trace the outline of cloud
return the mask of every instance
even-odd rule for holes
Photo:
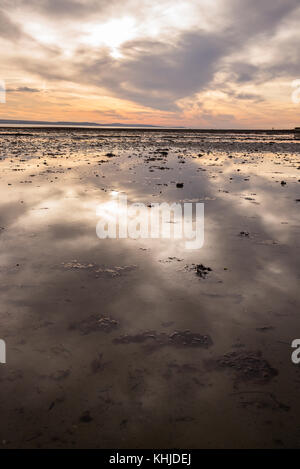
[[[229,96],[242,101],[259,102],[263,100],[259,93],[243,89],[248,85],[260,85],[281,76],[293,76],[298,79],[300,73],[299,30],[296,18],[300,19],[299,0],[218,0],[218,9],[214,19],[204,27],[186,26],[182,29],[182,21],[177,21],[178,27],[159,29],[162,24],[160,18],[164,5],[169,8],[170,2],[166,0],[157,1],[117,0],[1,0],[8,13],[0,12],[0,35],[14,42],[22,38],[22,12],[39,13],[42,25],[50,23],[57,35],[49,47],[35,38],[35,50],[23,50],[10,58],[10,63],[26,72],[57,83],[68,82],[98,89],[99,96],[104,94],[133,102],[145,107],[167,111],[180,112],[178,101],[204,91],[215,90],[217,85],[224,89],[229,84]],[[154,18],[157,13],[157,27],[152,36],[140,27],[138,37],[119,46],[120,58],[112,57],[110,46],[88,45],[84,42],[86,27],[92,22],[96,29],[98,20],[105,21],[111,17],[119,18],[123,15],[132,15],[141,27],[149,14]],[[199,19],[211,5],[203,0],[191,3],[195,7],[198,3]],[[224,83],[216,82],[216,76],[222,72]],[[73,46],[67,51],[65,44],[68,40]],[[62,29],[60,21],[65,21]]]
[[[23,93],[37,93],[41,91],[41,90],[35,88],[31,88],[26,86],[20,86],[22,87],[14,88],[9,88],[5,91],[8,93],[16,93],[14,92]]]
[[[20,27],[12,21],[10,20],[9,16],[0,9],[0,37],[7,40],[12,40],[16,41],[20,39],[22,35],[22,31]]]
[[[272,4],[255,0],[231,0],[227,14],[231,19],[231,27],[225,27],[223,31],[214,32],[198,31],[182,33],[175,44],[169,44],[144,40],[127,42],[122,48],[123,60],[114,60],[105,54],[92,60],[85,57],[79,68],[79,76],[89,80],[93,84],[105,88],[115,95],[138,103],[147,106],[164,110],[177,110],[176,101],[208,88],[213,80],[214,74],[224,66],[224,60],[239,49],[250,47],[252,42],[259,36],[271,37],[282,22],[299,5],[297,0],[288,0],[284,2],[275,0]],[[229,66],[232,81],[241,84],[250,82],[254,79],[263,81],[271,78],[274,65],[266,67],[240,61],[232,62]],[[250,95],[240,94],[235,96],[241,99],[250,99]],[[258,96],[253,95],[252,99],[259,100]]]
[[[240,37],[249,38],[253,38],[257,34],[268,35],[273,32],[282,22],[290,14],[299,7],[299,0],[274,0],[270,1],[256,0],[228,0],[228,14],[233,20],[233,27]]]
[[[264,101],[264,98],[261,96],[257,94],[253,93],[238,93],[234,96],[238,99],[243,100],[248,100],[257,102],[261,102]]]
[[[175,45],[149,41],[136,41],[125,44],[122,49],[125,59],[117,60],[105,55],[87,63],[86,58],[78,65],[79,76],[93,84],[107,89],[117,96],[137,102],[143,105],[167,110],[175,109],[175,100],[195,92],[202,88],[212,79],[219,60],[230,45],[223,38],[203,32],[204,33],[184,33]]]
[[[76,20],[83,21],[83,20],[99,18],[106,18],[111,16],[125,13],[132,9],[133,10],[138,11],[138,6],[142,11],[143,7],[143,4],[137,0],[2,0],[3,7],[8,11],[12,10],[26,11],[35,14],[37,13],[49,20],[50,19],[61,22],[61,21],[68,22]],[[151,3],[146,1],[145,4]]]

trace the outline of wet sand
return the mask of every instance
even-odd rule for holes
[[[300,368],[291,361],[291,341],[300,337],[299,241],[300,227],[300,143],[289,134],[229,134],[166,131],[61,129],[4,129],[0,130],[0,229],[1,321],[0,336],[7,344],[7,365],[0,365],[0,444],[2,448],[284,448],[300,447]],[[187,251],[182,240],[99,240],[96,235],[96,207],[110,200],[112,191],[125,192],[130,202],[205,202],[205,242],[203,249]],[[201,276],[195,267],[200,264],[211,269]]]

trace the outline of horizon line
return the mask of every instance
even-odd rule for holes
[[[82,122],[64,121],[48,121],[38,120],[16,119],[0,119],[0,124],[15,125],[42,126],[48,127],[53,126],[57,127],[62,126],[66,127],[70,126],[83,127],[101,127],[99,128],[108,127],[140,128],[159,129],[177,129],[188,130],[211,131],[250,131],[265,132],[263,131],[272,132],[294,132],[297,127],[291,128],[252,128],[227,128],[201,127],[169,126],[156,125],[152,124],[130,123],[107,123],[105,124],[101,123],[81,121]]]

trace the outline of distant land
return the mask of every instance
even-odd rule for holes
[[[86,126],[101,127],[143,127],[156,128],[161,126],[148,125],[144,124],[128,124],[116,123],[102,124],[90,122],[74,122],[62,121],[56,122],[46,121],[24,120],[20,120],[0,119],[0,124],[23,125],[36,125],[59,126],[77,126],[82,127]]]
[[[238,133],[242,134],[253,133],[274,135],[279,134],[288,134],[293,133],[298,135],[300,127],[298,127],[291,129],[261,129],[233,128],[229,129],[213,128],[202,128],[178,126],[163,126],[147,124],[135,124],[113,123],[103,124],[91,122],[54,121],[23,120],[4,119],[0,119],[0,126],[10,125],[11,127],[26,126],[26,125],[38,128],[39,126],[52,127],[58,127],[99,128],[117,128],[126,130],[126,128],[139,129],[158,131],[189,131],[199,133]]]

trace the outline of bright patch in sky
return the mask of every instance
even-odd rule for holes
[[[125,42],[132,39],[136,36],[136,23],[133,17],[125,17],[123,18],[111,20],[104,24],[91,24],[85,26],[85,30],[90,31],[84,35],[83,42],[93,47],[98,47],[104,45],[111,49],[111,55],[115,58],[120,58],[122,55],[119,50],[120,45]]]
[[[105,46],[109,48],[111,56],[115,58],[121,58],[122,56],[119,50],[120,45],[127,41],[132,39],[138,36],[135,19],[130,16],[111,20],[104,23],[81,23],[77,31],[77,25],[68,32],[65,30],[61,31],[54,28],[50,22],[28,21],[25,28],[26,32],[38,42],[47,46],[54,46],[61,43],[64,43],[64,54],[67,56],[73,53],[75,49],[81,45],[88,46],[94,48]]]

